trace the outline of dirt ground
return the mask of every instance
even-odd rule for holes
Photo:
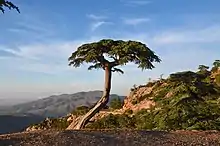
[[[0,135],[0,146],[220,146],[220,132],[212,131],[177,131],[173,132],[153,131],[142,131],[120,130],[113,130],[91,131],[86,130],[76,131],[53,131],[49,130],[51,131],[46,131],[28,132]]]

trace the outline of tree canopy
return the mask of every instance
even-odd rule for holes
[[[199,65],[198,69],[201,71],[206,71],[210,68],[207,66],[203,65]]]
[[[0,0],[0,12],[1,10],[3,14],[5,11],[4,7],[6,7],[11,10],[12,9],[16,9],[20,14],[20,11],[18,7],[11,2],[9,1],[4,0]]]
[[[151,69],[155,66],[151,63],[154,62],[159,62],[161,61],[159,57],[144,44],[140,42],[128,40],[130,41],[127,41],[119,40],[103,39],[98,42],[90,43],[82,45],[75,51],[69,59],[70,62],[69,65],[73,65],[74,67],[78,67],[85,62],[86,63],[92,63],[92,65],[88,68],[89,70],[94,69],[105,69],[107,66],[111,68],[113,72],[115,71],[123,73],[124,72],[120,69],[114,67],[121,65],[119,66],[125,65],[130,62],[132,62],[138,65],[138,68],[141,68],[142,70],[147,69]],[[113,60],[114,61],[110,61],[109,59]]]

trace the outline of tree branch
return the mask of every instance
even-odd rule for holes
[[[11,9],[16,9],[20,14],[20,11],[18,7],[13,4],[13,3],[9,1],[1,0],[0,3],[0,12],[1,10],[3,14],[5,11],[3,7],[3,6],[8,8]]]
[[[101,69],[105,70],[105,68],[103,64],[99,63],[97,63],[97,64],[89,66],[88,69],[89,70],[103,68]]]
[[[114,68],[110,71],[115,72],[120,72],[118,73],[124,74],[124,73],[121,69],[117,68]]]

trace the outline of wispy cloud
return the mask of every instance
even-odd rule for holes
[[[127,6],[143,6],[148,4],[152,2],[148,0],[121,0],[121,2],[122,2]]]
[[[94,31],[98,28],[106,23],[105,21],[100,21],[92,23],[91,28],[92,31]]]
[[[100,27],[104,25],[114,24],[112,23],[114,22],[110,22],[105,19],[109,18],[106,16],[91,14],[87,14],[89,15],[85,15],[92,20],[92,22],[90,26],[91,26],[91,31],[95,31],[96,30]]]
[[[112,25],[115,23],[104,21],[96,21],[98,22],[93,22],[91,25],[91,31],[94,31],[101,27],[101,26],[106,25]]]
[[[139,25],[140,24],[149,22],[151,20],[148,18],[123,18],[123,20],[124,24],[129,25],[134,25],[132,26]]]
[[[153,41],[158,44],[164,45],[165,44],[171,44],[196,43],[209,43],[220,42],[220,25],[215,25],[200,29],[183,29],[172,31],[174,30],[166,31],[161,33],[161,32],[153,38]]]
[[[93,14],[87,14],[86,16],[91,19],[94,20],[101,20],[109,18],[106,16],[97,15]]]
[[[94,38],[82,40],[69,41],[59,42],[55,42],[38,44],[24,45],[20,45],[15,48],[13,48],[5,46],[0,46],[1,63],[8,64],[9,66],[13,66],[19,71],[23,70],[23,71],[43,73],[50,74],[58,74],[62,72],[67,72],[71,70],[71,69],[68,65],[68,58],[75,49],[82,44],[91,42],[99,40],[99,38]],[[89,66],[84,66],[87,67]]]

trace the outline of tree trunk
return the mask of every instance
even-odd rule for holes
[[[111,87],[111,79],[112,75],[111,68],[109,65],[106,67],[105,68],[105,86],[102,97],[100,99],[92,109],[82,117],[77,124],[77,125],[73,122],[68,126],[67,130],[76,129],[81,129],[85,127],[85,126],[91,118],[103,108],[105,107],[109,100],[109,98]]]

